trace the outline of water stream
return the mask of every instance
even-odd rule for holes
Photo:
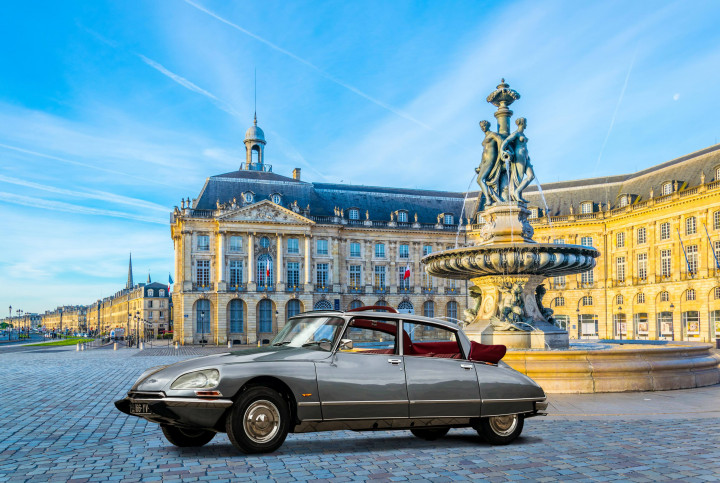
[[[466,203],[470,188],[477,175],[473,175],[467,188],[465,194],[460,214],[456,236],[454,249],[458,249],[458,241],[463,222],[463,217],[465,210]],[[480,193],[478,193],[478,197],[480,197]]]

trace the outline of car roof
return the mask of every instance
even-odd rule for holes
[[[353,316],[366,315],[390,319],[429,323],[432,324],[442,326],[449,329],[456,330],[460,328],[458,324],[454,322],[412,314],[374,311],[356,311],[316,310],[301,313],[290,318],[290,319],[308,316]]]

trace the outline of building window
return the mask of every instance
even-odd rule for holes
[[[593,304],[593,300],[592,296],[583,296],[582,301],[582,305],[585,306],[592,306]]]
[[[664,291],[660,293],[660,301],[663,302],[668,302],[669,300],[669,292],[665,291]]]
[[[589,271],[582,272],[581,275],[581,284],[586,287],[592,285],[594,282],[594,274],[593,270],[587,270]]]
[[[265,249],[269,248],[270,246],[270,241],[268,237],[262,237],[260,240],[260,246]]]
[[[407,244],[403,244],[399,245],[399,258],[404,259],[408,259],[409,257],[409,245]]]
[[[148,289],[148,297],[153,297],[154,295],[154,290],[152,289]]]
[[[624,298],[622,294],[618,294],[616,297],[616,305],[622,305],[624,302]]]
[[[720,166],[719,166],[715,168],[715,181],[720,180]]]
[[[560,245],[565,244],[565,241],[562,239],[554,239],[553,242],[554,244],[558,244]]]
[[[414,307],[411,302],[407,301],[402,301],[398,306],[398,312],[401,313],[410,314],[414,314]]]
[[[230,302],[230,333],[243,333],[243,304],[241,300],[235,299]]]
[[[262,299],[258,305],[258,332],[263,333],[272,333],[272,316],[273,306],[272,302],[268,299]]]
[[[402,222],[404,223],[408,222],[408,215],[407,211],[399,211],[398,214],[398,222]]]
[[[581,203],[581,214],[585,214],[592,213],[593,211],[593,203],[591,202],[585,202]]]
[[[638,293],[637,296],[637,303],[640,304],[644,304],[645,302],[645,294],[643,293]]]
[[[593,245],[592,237],[588,236],[583,236],[585,237],[581,237],[581,245],[583,246],[592,247]]]
[[[427,272],[423,271],[422,278],[423,289],[429,291],[433,290],[433,285],[434,277],[430,276]]]
[[[293,299],[288,302],[287,307],[287,318],[292,317],[301,313],[301,303],[298,299]]]
[[[625,247],[625,233],[623,232],[620,232],[616,233],[616,246],[617,248],[621,248]]]
[[[351,242],[350,245],[350,257],[360,257],[361,255],[361,247],[360,243],[356,242]]]
[[[715,335],[716,338],[720,338],[720,310],[714,310],[710,312],[710,328],[714,327],[714,331]]]
[[[713,228],[716,230],[720,230],[720,211],[715,211],[713,214]]]
[[[554,276],[553,279],[553,289],[560,289],[565,287],[565,276]]]
[[[557,307],[565,306],[565,300],[563,296],[559,296],[554,299],[554,305]]]
[[[687,311],[682,313],[682,322],[686,332],[686,335],[691,335],[696,336],[700,334],[699,325],[699,311]]]
[[[538,217],[538,208],[534,207],[533,207],[531,208],[530,209],[530,213],[529,218],[532,219],[537,219]]]
[[[692,217],[687,217],[685,221],[686,223],[686,235],[689,235],[696,234],[697,231],[696,226],[696,218],[691,216]]]
[[[720,241],[715,241],[714,246],[714,250],[715,266],[717,270],[720,270]]]
[[[456,320],[457,318],[457,302],[453,301],[451,301],[447,303],[447,317],[452,320]]]
[[[316,281],[317,285],[321,287],[325,287],[329,286],[329,263],[318,263],[316,269]]]
[[[376,289],[384,290],[386,286],[386,270],[385,272],[386,267],[381,265],[375,266],[374,275],[375,280],[374,281],[374,285]]]
[[[265,287],[273,285],[273,263],[272,257],[268,254],[263,254],[258,257],[257,262],[257,282],[258,286],[263,286]]]
[[[672,192],[672,183],[670,182],[666,182],[662,184],[661,189],[661,195],[665,196],[666,195],[670,195]]]
[[[349,219],[352,220],[359,220],[359,210],[356,208],[351,208],[349,211]]]
[[[628,196],[626,195],[624,195],[620,197],[619,202],[619,207],[626,207],[628,204]]]
[[[288,254],[299,254],[299,242],[298,238],[288,238],[287,245],[287,250]]]
[[[598,322],[597,315],[593,314],[579,314],[578,318],[580,337],[589,338],[596,338],[598,334]]]
[[[407,290],[410,286],[410,277],[406,278],[404,277],[406,269],[406,267],[398,267],[398,288]]]
[[[230,239],[230,251],[241,251],[243,245],[242,241],[242,237],[238,236],[231,236]]]
[[[152,308],[153,306],[153,302],[152,300],[148,300],[148,308]]]
[[[686,292],[686,301],[692,301],[696,300],[696,293],[694,289],[688,289]]]
[[[452,225],[454,220],[452,219],[454,218],[452,214],[444,214],[443,219],[443,223],[446,225]]]
[[[328,241],[325,239],[318,239],[316,242],[316,250],[318,255],[328,255]]]
[[[350,287],[356,289],[360,287],[362,282],[361,281],[361,265],[349,265],[349,283]]]
[[[690,245],[685,247],[687,262],[689,273],[694,274],[698,272],[698,245]]]
[[[242,272],[242,261],[238,260],[232,260],[229,265],[230,275],[230,286],[238,286],[242,285],[243,281]]]
[[[281,204],[281,196],[278,194],[274,194],[273,193],[272,198],[273,203],[278,204],[278,205]]]
[[[638,253],[637,256],[638,277],[641,281],[647,280],[647,253]]]
[[[249,192],[248,192],[244,194],[244,196],[245,202],[250,203],[253,201],[253,194]]]
[[[209,286],[210,276],[210,260],[197,260],[196,275],[196,282],[199,286],[204,287]]]
[[[616,260],[616,277],[618,282],[624,282],[625,280],[625,275],[626,261],[625,257],[617,257]]]
[[[671,249],[666,249],[660,251],[661,259],[661,275],[664,277],[671,277]]]
[[[319,300],[314,306],[314,310],[332,310],[332,306],[330,302],[331,301],[326,300],[322,299],[324,300]]]
[[[381,243],[376,243],[375,246],[375,257],[378,258],[384,258],[385,256],[385,244]]]
[[[720,300],[720,286],[714,288],[714,299],[716,300]]]
[[[657,320],[658,324],[659,334],[665,337],[673,337],[673,321],[672,312],[661,312],[659,315]]]
[[[645,227],[642,227],[638,229],[637,234],[637,243],[640,244],[645,244],[647,240],[647,231]]]
[[[159,289],[159,295],[160,297],[164,297],[165,295],[165,290],[161,289],[160,291]],[[162,302],[161,305],[162,307]]]
[[[432,301],[425,301],[423,305],[423,316],[428,317],[434,317],[434,302]]]
[[[668,222],[662,222],[660,226],[660,239],[662,240],[666,240],[670,239],[670,234],[671,232],[670,227],[670,223]]]
[[[423,256],[426,256],[432,253],[432,245],[424,245],[423,248]]]
[[[209,236],[207,235],[199,235],[197,239],[197,250],[200,251],[209,251],[210,244],[209,241]]]
[[[210,334],[211,321],[210,320],[211,313],[210,308],[210,304],[209,300],[205,299],[201,299],[197,301],[196,308],[196,324],[197,332],[201,334]]]
[[[615,336],[626,336],[627,332],[626,315],[623,313],[613,314],[614,325],[615,329]]]
[[[288,287],[295,288],[300,286],[300,262],[287,262],[287,281]]]

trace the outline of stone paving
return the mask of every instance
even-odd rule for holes
[[[573,480],[594,481],[720,481],[720,418],[712,414],[720,405],[720,387],[696,390],[624,395],[620,407],[631,401],[633,417],[626,420],[603,419],[603,407],[617,415],[618,401],[607,394],[590,400],[593,417],[579,421],[585,406],[585,395],[551,398],[552,408],[575,415],[575,421],[558,416],[528,419],[522,436],[513,444],[502,447],[488,446],[470,429],[453,430],[443,439],[431,443],[415,438],[407,431],[365,433],[332,432],[289,435],[284,445],[274,454],[250,457],[237,452],[222,433],[204,448],[180,449],[166,443],[158,426],[118,412],[113,405],[145,368],[185,359],[191,355],[167,355],[158,348],[149,351],[100,349],[78,352],[72,348],[6,353],[0,350],[0,481],[218,481],[273,480],[278,481],[423,480],[432,482],[474,480],[497,482],[522,480],[541,481]],[[716,403],[703,418],[654,418],[654,413],[667,413],[665,407],[682,407],[682,401],[694,400],[696,395],[709,404]],[[642,414],[641,407],[647,407],[647,418]],[[675,406],[664,406],[669,399]]]

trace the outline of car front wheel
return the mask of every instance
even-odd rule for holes
[[[412,434],[417,437],[428,441],[432,441],[440,438],[444,436],[449,432],[449,428],[415,428],[410,430]]]
[[[484,437],[489,443],[496,445],[503,445],[508,444],[517,438],[521,434],[523,427],[523,419],[521,415],[513,414],[515,415],[496,416],[481,418],[477,427],[475,428],[480,436]]]
[[[250,388],[244,392],[233,406],[226,420],[226,429],[229,439],[235,447],[245,453],[265,453],[274,451],[282,445],[289,431],[289,409],[287,404],[278,392],[270,388],[257,386]]]
[[[169,425],[161,425],[162,432],[167,440],[172,444],[179,447],[200,447],[210,442],[216,434],[215,432],[201,429],[190,429]]]

